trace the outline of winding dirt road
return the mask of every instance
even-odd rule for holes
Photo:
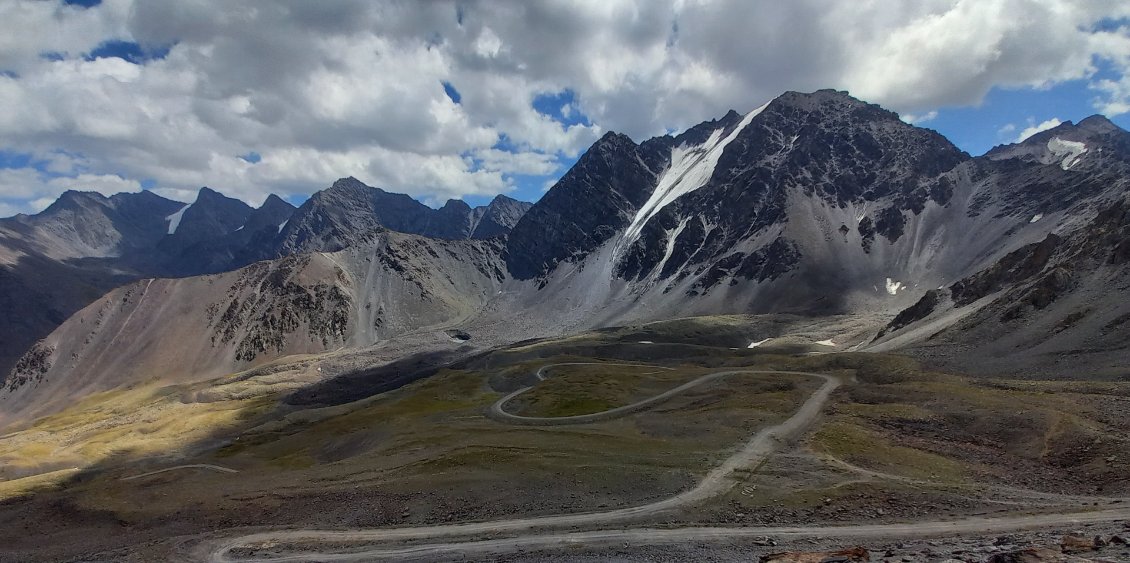
[[[207,556],[211,563],[315,561],[356,561],[388,558],[405,559],[433,559],[458,555],[507,553],[522,550],[578,545],[595,546],[638,542],[669,543],[762,536],[848,538],[987,533],[1058,525],[1130,519],[1130,508],[1066,514],[1025,515],[914,523],[844,526],[778,527],[689,527],[666,529],[626,528],[580,531],[576,528],[609,525],[655,515],[676,508],[691,505],[728,491],[735,484],[729,477],[737,469],[757,467],[771,455],[780,442],[799,435],[816,420],[831,393],[841,384],[837,379],[820,373],[745,370],[715,372],[679,387],[680,392],[723,376],[741,373],[802,375],[823,379],[825,383],[807,399],[793,415],[781,423],[758,431],[742,446],[692,488],[667,499],[643,505],[600,512],[556,515],[460,524],[386,529],[326,530],[281,530],[258,533],[219,541]],[[290,543],[373,544],[451,538],[457,541],[400,546],[390,545],[346,552],[290,551],[284,554],[244,558],[232,553],[243,548],[264,548]],[[517,394],[512,394],[495,404],[498,408]],[[484,539],[503,533],[510,537]]]
[[[707,375],[658,395],[627,405],[595,413],[560,417],[531,417],[512,414],[504,410],[505,405],[513,399],[533,389],[536,386],[528,386],[517,390],[501,398],[490,407],[489,416],[498,421],[514,424],[546,426],[593,423],[617,418],[641,411],[663,402],[691,388],[726,375],[740,372],[720,372]],[[538,381],[545,381],[545,369],[562,366],[594,365],[624,367],[622,366],[643,367],[672,371],[674,368],[636,364],[588,362],[549,364],[538,369],[535,374]]]
[[[188,464],[165,468],[141,474],[120,478],[121,481],[129,481],[177,470],[192,469],[203,469],[226,473],[239,473],[238,470],[211,464]]]

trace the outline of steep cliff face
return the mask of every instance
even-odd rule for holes
[[[513,199],[504,195],[497,195],[486,207],[480,207],[472,209],[472,222],[473,228],[470,234],[470,238],[482,239],[507,235],[530,208],[534,204]]]
[[[674,137],[659,137],[637,145],[626,137],[607,134],[521,219],[509,238],[507,264],[516,279],[536,279],[543,299],[553,301],[555,293],[604,320],[649,318],[675,314],[781,311],[846,312],[895,306],[906,298],[898,293],[908,285],[935,282],[972,259],[943,249],[948,224],[966,204],[952,201],[976,190],[961,168],[972,160],[935,132],[909,126],[892,113],[831,90],[808,94],[788,93],[744,115],[733,112]],[[978,232],[985,252],[994,253],[1002,237],[995,227]]]
[[[656,178],[666,164],[662,146],[670,142],[662,139],[640,146],[624,135],[608,133],[594,144],[562,178],[516,224],[507,243],[507,262],[510,273],[517,279],[530,279],[548,274],[562,262],[582,259],[626,227],[634,211],[642,205],[654,187]]]

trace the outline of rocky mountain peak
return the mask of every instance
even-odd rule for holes
[[[1126,132],[1104,116],[1099,114],[1095,114],[1080,121],[1077,125],[1078,129],[1093,135],[1120,134],[1125,134]]]
[[[179,218],[170,218],[169,240],[161,242],[166,251],[181,249],[201,241],[215,238],[220,234],[232,232],[245,224],[253,209],[241,200],[228,197],[208,187],[202,187],[198,192],[196,200],[189,206],[178,212]],[[171,223],[176,221],[175,228]]]
[[[448,199],[440,209],[443,210],[447,210],[450,212],[471,212],[471,206],[461,199]]]
[[[98,192],[94,192],[71,190],[67,190],[42,212],[45,215],[51,215],[66,210],[74,210],[88,208],[93,205],[104,205],[107,198]]]
[[[342,192],[355,191],[367,191],[373,188],[365,184],[354,177],[351,176],[338,179],[331,186],[328,191]]]
[[[257,209],[279,209],[286,208],[292,210],[296,209],[296,207],[280,197],[272,193],[265,199],[263,204]]]
[[[531,208],[533,204],[521,201],[499,194],[486,206],[473,209],[474,219],[474,227],[471,233],[471,238],[484,239],[509,233],[527,211]]]

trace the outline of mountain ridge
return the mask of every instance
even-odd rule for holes
[[[401,238],[376,222],[387,193],[347,177],[305,205],[307,212],[280,230],[291,251],[327,266],[295,286],[293,296],[319,296],[318,284],[331,284],[342,292],[339,333],[328,341],[290,321],[283,323],[306,348],[256,346],[252,357],[213,342],[221,361],[208,370],[237,371],[286,354],[378,350],[391,353],[403,345],[480,347],[613,325],[697,315],[779,313],[852,316],[870,339],[830,344],[840,349],[911,349],[939,330],[957,326],[958,317],[930,318],[931,332],[922,331],[923,299],[947,303],[937,288],[951,287],[1058,236],[1076,246],[1123,226],[1127,216],[1108,209],[1126,196],[1130,133],[1089,121],[1097,137],[1074,137],[1074,125],[989,156],[970,157],[936,132],[903,123],[895,113],[829,89],[810,94],[788,93],[746,114],[731,113],[674,135],[637,142],[611,131],[600,138],[554,186],[515,222],[507,237],[481,239]],[[60,347],[77,328],[73,318],[30,357],[29,366],[44,365],[43,380],[66,381],[78,373]],[[188,334],[208,334],[211,321],[199,321],[187,332],[148,334],[148,348],[131,350],[122,360],[170,370],[152,350],[171,347]],[[1006,276],[977,302],[997,296],[1029,301],[1031,276]],[[392,291],[414,308],[400,324],[384,320],[391,303],[373,297]],[[279,319],[288,306],[246,305],[242,297],[232,314],[245,319],[254,311]],[[261,263],[247,286],[261,286],[289,257]],[[427,230],[427,216],[399,197],[390,206],[405,205],[404,223]],[[162,326],[168,313],[157,309],[130,317],[146,326]],[[1079,284],[1056,285],[1055,273],[1039,276],[1065,302]],[[201,298],[185,295],[162,305],[187,311],[200,307]],[[946,355],[970,345],[957,330]],[[1086,272],[1105,267],[1094,259],[1074,262]],[[1073,334],[1061,331],[1038,335],[1045,341],[1059,341]],[[450,203],[445,213],[466,212],[466,207]],[[1018,335],[1028,329],[1015,323],[1004,327]],[[353,206],[327,205],[335,200],[355,201]]]
[[[70,190],[40,213],[0,219],[0,288],[4,296],[0,303],[0,372],[7,373],[22,353],[77,311],[115,287],[140,279],[159,277],[185,277],[229,271],[260,261],[336,245],[286,246],[284,231],[298,209],[273,193],[257,209],[205,186],[191,203],[175,202],[147,190],[111,195]],[[483,238],[505,235],[530,204],[500,196],[487,205],[463,210],[461,217],[444,217],[408,196],[371,188],[351,178],[335,182],[339,190],[360,190],[362,199],[372,190],[388,196],[410,212],[414,218],[397,218],[397,207],[391,210],[387,219],[393,226],[452,237]],[[334,236],[359,240],[386,227],[377,223],[348,225]],[[448,221],[460,222],[460,229],[449,225]]]

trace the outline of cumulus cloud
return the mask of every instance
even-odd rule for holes
[[[1019,143],[1036,134],[1056,127],[1062,124],[1061,120],[1057,118],[1052,118],[1036,124],[1034,119],[1030,119],[1029,126],[1022,130],[1017,136],[1014,142]]]
[[[937,110],[933,110],[922,114],[904,114],[900,117],[907,123],[914,124],[919,124],[931,121],[937,118],[938,114]]]
[[[188,200],[202,184],[257,204],[269,193],[308,194],[345,175],[431,201],[512,190],[519,175],[551,178],[605,131],[614,130],[642,139],[723,115],[730,108],[745,112],[786,90],[842,89],[902,113],[912,123],[928,122],[940,107],[977,104],[992,87],[1046,87],[1070,80],[1090,80],[1098,110],[1111,114],[1130,112],[1130,28],[1098,24],[1130,17],[1130,6],[1084,0],[930,0],[916,2],[805,0],[771,3],[736,0],[557,0],[542,2],[437,1],[433,2],[343,0],[330,3],[301,2],[106,0],[89,10],[50,1],[12,0],[0,4],[0,106],[20,110],[0,112],[0,151],[48,156],[39,168],[0,178],[0,212],[33,209],[32,202],[57,195],[59,181],[111,190],[117,177],[128,190],[150,180],[161,194]],[[151,60],[89,56],[109,41],[137,42],[139,50],[165,53]],[[535,110],[535,99],[571,92],[557,119]],[[252,151],[263,156],[257,163],[241,158]],[[445,91],[445,85],[458,91],[457,103]]]
[[[50,205],[59,195],[68,190],[88,191],[97,192],[107,196],[124,192],[135,192],[142,189],[139,182],[110,174],[97,174],[83,173],[73,177],[53,177],[30,168],[0,169],[0,210],[7,211],[7,216],[22,212],[38,212]]]

